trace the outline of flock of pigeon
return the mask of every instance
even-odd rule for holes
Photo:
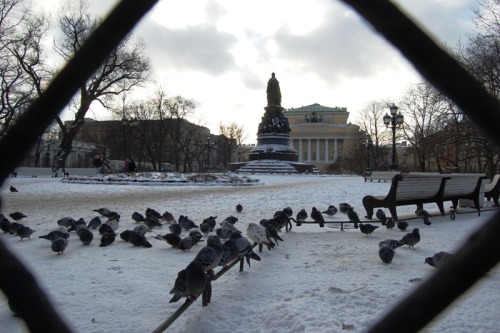
[[[110,246],[118,235],[121,239],[138,247],[153,247],[145,235],[154,229],[168,224],[169,233],[152,236],[156,239],[164,241],[172,247],[184,251],[189,251],[206,236],[206,245],[201,248],[191,262],[177,274],[173,287],[170,292],[173,296],[169,302],[176,302],[184,297],[189,300],[195,300],[203,293],[204,305],[209,302],[211,291],[211,281],[215,279],[214,269],[218,267],[227,268],[230,264],[240,262],[240,270],[242,272],[245,260],[250,268],[250,259],[260,261],[260,257],[253,249],[258,245],[258,252],[262,252],[264,246],[269,250],[273,249],[282,239],[279,234],[282,229],[291,230],[293,221],[298,227],[309,218],[306,209],[301,209],[293,219],[293,210],[289,207],[276,212],[272,218],[261,220],[259,224],[249,223],[246,230],[246,238],[237,227],[238,218],[230,215],[217,225],[217,216],[209,216],[198,225],[187,216],[181,215],[176,220],[173,214],[167,211],[162,214],[151,208],[147,208],[144,215],[135,211],[131,217],[137,224],[133,229],[128,229],[117,234],[121,215],[104,207],[92,210],[100,214],[87,223],[83,218],[77,220],[71,217],[63,217],[57,221],[57,227],[52,231],[38,238],[50,240],[52,252],[63,254],[69,243],[70,234],[73,230],[84,245],[88,245],[94,240],[94,229],[100,234],[100,247]],[[365,235],[369,236],[380,227],[369,223],[362,223],[352,206],[346,203],[341,203],[338,209],[332,204],[323,212],[313,206],[309,217],[322,228],[325,224],[323,213],[332,218],[338,211],[347,215],[350,222]],[[385,263],[391,263],[397,248],[406,245],[412,248],[420,241],[419,228],[414,228],[411,232],[407,233],[400,239],[387,239],[379,242],[379,257]],[[0,229],[5,233],[29,239],[35,231],[20,221],[27,216],[19,211],[9,214],[13,222],[0,213]],[[377,209],[376,218],[388,229],[397,228],[404,232],[409,224],[404,221],[396,221],[386,216],[383,210]],[[440,266],[452,255],[446,252],[438,252],[434,256],[425,258],[425,263],[435,267]],[[416,215],[427,225],[432,224],[429,220],[430,215],[421,205],[417,205]],[[243,206],[239,204],[235,207],[238,213],[242,212]],[[187,236],[182,237],[183,231],[189,232]],[[11,192],[17,192],[15,188],[11,187]]]

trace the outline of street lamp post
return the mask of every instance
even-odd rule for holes
[[[373,141],[370,135],[368,133],[366,136],[366,139],[362,141],[362,143],[364,146],[367,152],[367,162],[366,173],[370,173],[371,172],[370,159],[370,149],[373,145]]]
[[[121,123],[124,128],[126,131],[125,150],[125,154],[126,154],[125,158],[131,158],[131,136],[132,128],[138,125],[139,121],[135,118],[127,119],[129,118],[123,117]]]
[[[398,113],[398,107],[394,103],[389,107],[390,111],[390,115],[386,113],[386,114],[383,118],[384,124],[388,127],[390,126],[392,129],[392,163],[390,167],[391,171],[395,171],[399,168],[396,162],[396,144],[395,139],[396,127],[400,128],[404,122],[404,116],[400,113]]]
[[[208,136],[206,137],[207,151],[207,158],[206,169],[208,170],[210,167],[210,148],[212,141],[210,136]]]

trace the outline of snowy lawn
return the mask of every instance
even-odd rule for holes
[[[210,216],[217,216],[218,224],[231,214],[239,219],[235,226],[245,235],[249,223],[271,218],[275,212],[288,206],[293,209],[293,216],[304,207],[309,215],[313,206],[324,212],[330,204],[350,203],[363,221],[365,213],[361,200],[367,194],[382,195],[387,193],[391,183],[365,183],[362,177],[299,175],[250,175],[259,180],[258,185],[234,186],[216,184],[212,186],[174,185],[150,186],[136,182],[132,185],[113,185],[64,183],[54,178],[8,178],[1,189],[2,203],[1,211],[8,219],[11,212],[20,211],[28,216],[21,222],[36,231],[29,240],[2,233],[0,237],[34,274],[66,321],[75,332],[90,333],[151,332],[184,303],[184,299],[176,303],[169,303],[171,290],[178,272],[186,267],[205,243],[201,242],[188,251],[180,251],[153,236],[169,233],[167,226],[155,228],[146,235],[153,246],[149,248],[137,247],[120,239],[106,247],[99,247],[100,235],[95,229],[93,242],[88,246],[83,245],[73,231],[66,251],[60,255],[52,252],[49,240],[37,238],[57,228],[56,221],[64,217],[83,218],[88,222],[98,214],[92,210],[105,207],[122,215],[117,233],[138,226],[131,216],[134,211],[144,214],[146,208],[172,212],[176,218],[184,214],[198,224]],[[414,214],[415,206],[398,207],[400,219],[408,218],[409,229],[405,232],[380,226],[371,236],[366,236],[357,229],[341,230],[307,223],[280,234],[284,241],[270,251],[265,249],[260,253],[261,261],[251,261],[251,268],[246,264],[243,272],[238,272],[238,265],[214,282],[211,303],[203,308],[200,298],[169,328],[170,332],[343,332],[342,323],[352,326],[350,332],[364,332],[422,281],[429,277],[436,269],[424,263],[426,257],[440,251],[453,252],[473,230],[494,214],[494,210],[484,211],[479,218],[475,213],[459,214],[453,222],[448,216],[431,218],[432,226],[425,226]],[[424,332],[500,332],[500,274],[498,266],[474,288],[427,328]],[[406,246],[398,248],[391,264],[384,264],[378,257],[378,242],[388,238],[398,239],[415,227],[420,228],[421,240],[413,249]],[[27,331],[22,321],[13,316],[4,297],[0,296],[0,331],[14,333]],[[339,212],[325,221],[346,221],[346,215]],[[437,216],[438,210],[434,203],[423,207]],[[242,203],[243,211],[237,214],[235,206]],[[19,192],[10,193],[9,185],[15,186]],[[491,209],[491,203],[487,201],[484,209]]]

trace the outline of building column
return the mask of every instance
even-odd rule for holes
[[[329,140],[328,138],[326,139],[325,140],[325,163],[328,163],[329,161],[329,148],[328,144]]]
[[[338,139],[334,139],[334,162],[337,162],[338,152],[337,148],[338,149],[337,143]]]
[[[320,140],[318,137],[316,140],[316,162],[320,162]]]
[[[303,160],[303,144],[302,146],[303,139],[301,139],[303,138],[299,139],[299,160],[297,161],[302,162]]]
[[[308,139],[307,158],[307,162],[311,162],[311,139]]]

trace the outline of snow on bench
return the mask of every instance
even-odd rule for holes
[[[370,180],[371,183],[374,180],[378,180],[379,183],[382,179],[385,182],[389,180],[389,181],[393,179],[394,176],[400,173],[401,172],[395,171],[370,171],[372,172],[368,172],[363,175],[366,183],[367,180]]]

